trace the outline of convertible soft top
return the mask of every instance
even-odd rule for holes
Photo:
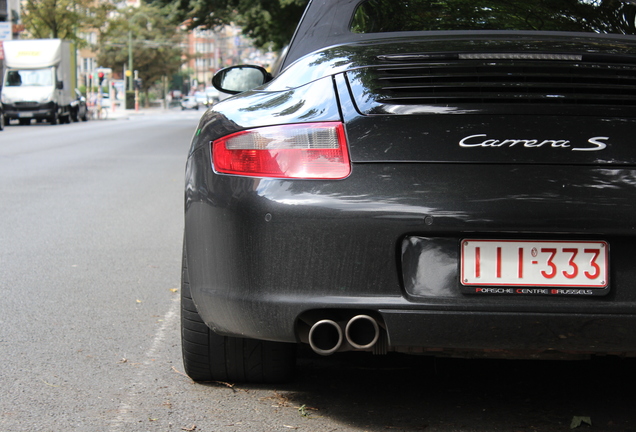
[[[326,47],[361,41],[369,41],[388,38],[411,37],[418,33],[427,35],[452,33],[474,36],[479,32],[491,34],[505,32],[556,33],[562,36],[572,37],[586,33],[602,38],[631,37],[636,35],[636,6],[632,0],[605,2],[590,2],[586,0],[547,0],[539,2],[530,2],[518,0],[476,0],[469,2],[462,0],[311,0],[293,38],[282,65],[282,69],[307,54]]]

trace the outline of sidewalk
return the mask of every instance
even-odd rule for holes
[[[149,115],[165,113],[171,110],[158,107],[148,108],[142,108],[140,107],[137,111],[133,109],[126,109],[118,107],[113,111],[110,107],[108,110],[108,116],[103,120],[108,120],[129,119],[133,117],[145,115]]]

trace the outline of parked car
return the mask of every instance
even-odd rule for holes
[[[180,102],[181,108],[182,110],[191,109],[198,110],[199,108],[199,104],[195,97],[189,96],[187,96],[182,98]]]
[[[208,105],[211,105],[217,102],[219,102],[220,98],[220,93],[215,87],[211,86],[207,87],[206,87],[205,91],[208,103]]]
[[[182,338],[185,369],[194,380],[274,382],[292,379],[297,344],[306,344],[322,356],[346,350],[472,357],[541,358],[585,358],[595,354],[636,355],[636,282],[634,218],[636,211],[636,147],[632,145],[635,122],[636,28],[622,19],[636,14],[633,2],[487,0],[478,2],[411,0],[311,0],[274,79],[259,66],[239,65],[220,70],[212,80],[218,90],[236,95],[214,105],[201,119],[191,144],[186,171],[182,301]]]
[[[87,106],[86,99],[78,89],[75,89],[75,93],[76,97],[71,103],[71,119],[76,122],[81,121],[88,121],[88,110]]]
[[[195,92],[194,97],[196,101],[199,105],[206,106],[208,106],[208,100],[207,96],[205,92],[199,91],[200,92]]]

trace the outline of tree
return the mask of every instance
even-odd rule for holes
[[[361,33],[398,31],[439,30],[522,30],[590,32],[626,34],[634,34],[636,30],[635,24],[636,8],[631,2],[616,2],[612,0],[545,0],[529,2],[526,0],[417,0],[369,0],[357,10],[352,23],[352,31]]]
[[[174,18],[182,22],[189,21],[191,28],[202,26],[210,28],[233,23],[242,27],[243,34],[251,38],[256,46],[266,48],[278,49],[288,44],[307,4],[309,0],[153,0],[155,4],[167,5],[172,9]]]
[[[26,0],[22,10],[22,20],[28,33],[35,38],[58,38],[75,42],[77,46],[83,46],[87,44],[78,34],[86,29],[101,27],[106,20],[107,14],[115,8],[110,2],[96,2],[92,0]]]
[[[101,35],[99,45],[98,62],[101,66],[111,68],[115,70],[122,70],[129,60],[129,48],[132,48],[133,68],[138,71],[138,75],[142,82],[141,91],[146,92],[146,102],[148,102],[148,89],[163,78],[171,76],[178,71],[183,61],[183,52],[180,46],[181,38],[178,28],[166,16],[166,11],[158,7],[142,5],[141,7],[124,9],[111,19]]]

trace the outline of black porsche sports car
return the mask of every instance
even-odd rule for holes
[[[463,356],[500,356],[514,358],[579,358],[597,354],[636,355],[636,160],[636,6],[633,1],[543,0],[311,0],[274,78],[259,66],[239,65],[219,71],[213,79],[216,89],[236,95],[215,105],[201,119],[188,156],[186,172],[182,307],[183,352],[186,371],[195,380],[274,382],[292,379],[297,344],[304,343],[323,356],[345,350]]]

